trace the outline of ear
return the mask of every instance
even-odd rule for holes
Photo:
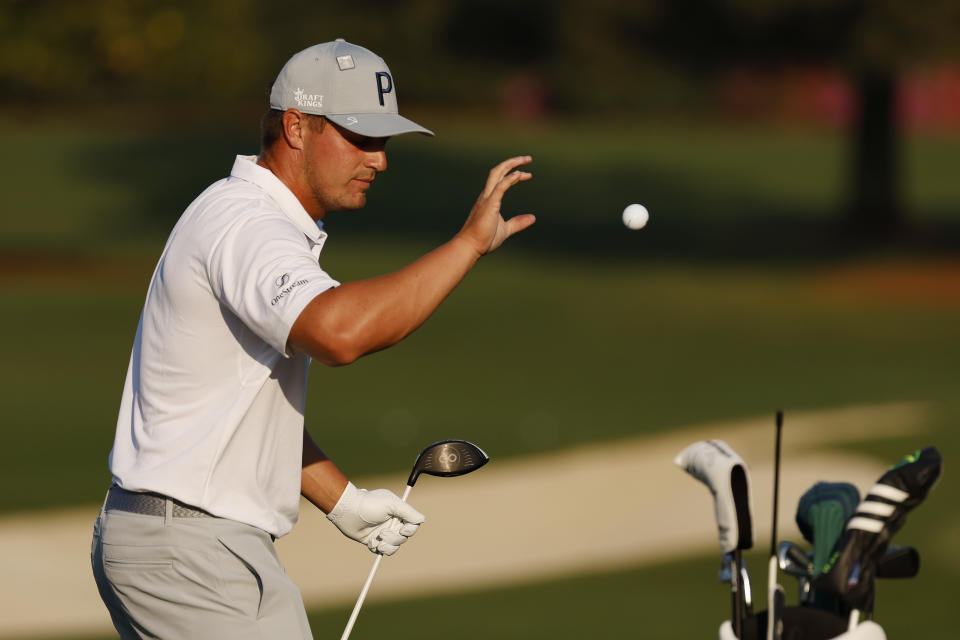
[[[284,112],[282,119],[282,126],[284,138],[289,147],[298,150],[302,150],[304,142],[303,138],[307,125],[307,118],[299,111],[295,109],[289,109]]]

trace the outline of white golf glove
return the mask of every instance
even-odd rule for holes
[[[388,556],[393,555],[406,540],[417,532],[419,525],[424,522],[425,516],[387,489],[379,489],[371,491],[357,488],[349,482],[338,502],[326,517],[345,535],[366,545],[372,552]]]

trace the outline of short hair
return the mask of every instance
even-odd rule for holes
[[[261,118],[260,124],[261,136],[261,152],[265,151],[270,148],[279,140],[283,137],[283,116],[286,111],[272,108],[265,112]],[[306,118],[309,127],[319,127],[318,131],[322,131],[326,123],[326,119],[322,116],[310,114],[303,114]]]

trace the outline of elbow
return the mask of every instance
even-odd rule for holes
[[[354,362],[364,354],[363,350],[358,347],[357,342],[352,336],[343,334],[334,336],[327,334],[321,344],[315,344],[309,353],[312,358],[328,366],[335,367],[345,366]]]
[[[356,354],[347,352],[339,352],[335,353],[327,352],[319,357],[314,357],[314,359],[318,360],[326,366],[335,367],[341,367],[352,363],[357,360],[360,356]]]

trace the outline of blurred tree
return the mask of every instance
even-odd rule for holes
[[[270,84],[289,54],[316,42],[342,37],[384,53],[398,77],[397,87],[404,103],[452,104],[485,111],[499,106],[508,114],[537,118],[552,110],[595,116],[607,111],[636,113],[640,109],[669,111],[711,108],[714,74],[739,66],[766,66],[770,71],[790,66],[836,67],[847,71],[860,106],[851,130],[850,228],[858,234],[892,234],[906,224],[900,181],[897,82],[904,69],[960,53],[955,34],[960,23],[960,1],[929,0],[918,5],[889,0],[632,0],[530,0],[520,5],[503,0],[373,0],[344,7],[328,0],[287,0],[281,5],[258,0],[8,0],[0,3],[0,102],[70,108],[79,104],[167,104],[181,100],[183,110],[205,102],[204,123],[212,112],[245,118],[263,107]]]
[[[112,102],[177,97],[186,98],[235,99],[245,91],[251,74],[263,75],[264,43],[255,25],[255,0],[208,0],[204,2],[161,0],[12,0],[0,5],[0,99],[27,103],[39,98],[62,107],[93,100]]]
[[[273,78],[292,53],[309,45],[341,37],[383,53],[396,69],[403,69],[397,87],[404,97],[425,100],[448,99],[452,96],[485,97],[486,93],[477,90],[491,74],[492,63],[479,59],[466,64],[444,52],[441,36],[456,5],[440,0],[370,0],[343,10],[343,4],[320,0],[286,0],[282,7],[264,0],[5,0],[0,3],[0,98],[4,103],[61,106],[108,102],[114,104],[135,101],[183,102],[185,108],[204,101],[222,105],[227,112],[239,101],[262,104]]]
[[[932,0],[916,5],[888,0],[858,0],[850,3],[857,7],[859,15],[849,37],[850,45],[845,61],[850,71],[859,100],[858,117],[854,125],[852,198],[849,220],[854,230],[888,236],[904,229],[907,223],[900,185],[900,116],[897,105],[898,80],[904,72],[923,64],[956,56],[960,50],[955,37],[960,23],[960,4],[952,0]]]
[[[448,16],[441,35],[444,48],[464,59],[472,59],[506,65],[523,65],[548,62],[556,51],[555,25],[559,4],[548,0],[529,0],[521,4],[508,0],[462,0],[453,4],[453,9]],[[504,20],[503,15],[510,15],[510,20]]]
[[[711,72],[736,64],[765,65],[772,68],[801,64],[840,66],[848,72],[857,100],[856,116],[851,129],[851,184],[847,220],[849,231],[865,237],[890,237],[908,227],[901,188],[900,161],[900,122],[897,109],[897,79],[905,70],[946,57],[955,58],[960,50],[955,35],[960,24],[960,3],[950,0],[934,0],[917,5],[889,0],[659,0],[655,19],[633,26],[637,41],[694,71]]]
[[[689,83],[688,74],[680,74],[671,69],[672,60],[657,60],[650,52],[646,41],[638,37],[638,33],[648,32],[659,19],[657,0],[635,0],[629,3],[618,0],[594,0],[590,2],[563,2],[556,19],[558,48],[550,69],[551,82],[557,88],[559,107],[596,116],[598,111],[623,111],[635,113],[643,107],[669,110],[681,103],[687,108],[704,100],[695,83]]]

